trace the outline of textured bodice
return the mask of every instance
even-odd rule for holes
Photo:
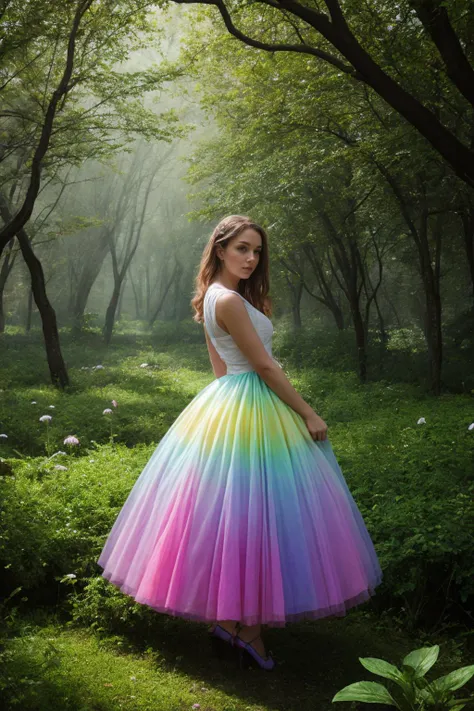
[[[204,312],[204,323],[208,334],[220,357],[227,364],[227,374],[237,374],[255,370],[251,364],[236,344],[232,337],[217,324],[215,313],[216,300],[226,291],[238,294],[244,303],[250,318],[266,350],[276,363],[280,365],[272,355],[272,346],[273,326],[271,320],[237,292],[216,282],[210,284],[204,298],[203,308]]]

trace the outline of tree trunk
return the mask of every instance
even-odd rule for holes
[[[301,346],[301,339],[299,335],[302,326],[301,313],[301,300],[303,288],[303,282],[301,278],[295,286],[287,273],[285,277],[291,297],[291,307],[293,332],[295,337],[294,342],[295,346],[294,353],[295,364],[298,371],[303,367],[303,356]]]
[[[359,279],[364,282],[364,273],[365,263],[361,256],[355,233],[355,223],[352,230],[340,233],[326,211],[321,211],[321,217],[327,231],[328,237],[339,271],[342,276],[342,281],[338,278],[337,270],[329,257],[330,265],[339,284],[349,303],[355,334],[358,363],[358,373],[360,381],[365,383],[367,379],[367,321],[364,322],[361,309],[361,290],[359,286]]]
[[[127,280],[127,276],[125,276],[123,283],[123,285],[120,291],[119,300],[117,310],[117,321],[121,320],[122,310],[123,300],[126,287]]]
[[[415,220],[411,215],[410,203],[404,196],[399,182],[388,170],[384,165],[375,160],[374,162],[386,179],[399,203],[402,215],[413,238],[418,254],[418,268],[424,289],[426,311],[424,319],[424,331],[427,344],[429,359],[429,371],[432,394],[439,395],[441,388],[442,346],[441,303],[440,290],[440,272],[443,218],[441,213],[437,214],[433,230],[435,244],[433,264],[429,239],[429,212],[426,195],[425,182],[425,177],[423,173],[416,175],[420,188],[419,227],[415,224]]]
[[[100,235],[95,245],[95,248],[87,262],[83,267],[79,279],[73,312],[73,319],[72,332],[76,334],[82,330],[83,324],[84,314],[89,296],[92,288],[101,270],[104,260],[110,250],[108,232],[104,230]]]
[[[383,315],[378,302],[378,298],[376,294],[374,296],[374,302],[377,314],[378,319],[380,336],[381,340],[381,350],[384,350],[389,339],[384,320]]]
[[[287,276],[287,282],[289,286],[292,297],[291,306],[292,312],[292,316],[293,330],[297,332],[302,329],[301,308],[301,301],[303,289],[303,285],[300,281],[296,286],[292,284],[291,280]]]
[[[55,312],[50,303],[46,293],[43,269],[41,264],[33,251],[28,237],[24,229],[21,229],[18,234],[22,254],[30,272],[32,284],[32,290],[35,302],[41,315],[46,353],[52,382],[56,386],[63,388],[69,384],[69,379],[61,351]]]
[[[120,296],[121,282],[116,282],[107,310],[106,315],[105,322],[103,330],[103,335],[106,345],[109,345],[111,341],[115,319],[115,316]]]
[[[367,379],[367,361],[366,338],[366,331],[360,309],[358,300],[351,302],[351,309],[355,332],[358,363],[358,372],[359,378],[362,383],[365,383]]]
[[[150,268],[150,264],[148,260],[145,265],[145,313],[144,318],[149,321],[151,317],[151,287]]]
[[[425,332],[428,350],[429,360],[429,375],[432,393],[439,396],[441,389],[442,358],[443,352],[441,321],[441,301],[439,295],[433,288],[433,284],[427,283],[425,287],[426,305]]]
[[[122,209],[119,213],[119,218],[115,223],[114,231],[109,233],[109,243],[114,281],[114,288],[107,312],[103,332],[105,342],[108,346],[111,340],[116,313],[120,297],[121,289],[139,244],[145,219],[148,202],[151,192],[153,183],[158,167],[155,165],[155,170],[150,174],[143,201],[139,219],[136,213],[136,203],[135,207],[135,216],[131,216],[128,231],[128,236],[122,249],[123,259],[122,264],[119,268],[119,263],[117,251],[117,238],[120,233],[120,227],[127,203],[123,202]],[[138,201],[138,191],[135,197]],[[138,160],[138,153],[134,158]],[[126,189],[126,183],[123,188]]]
[[[30,272],[33,296],[41,316],[46,354],[52,382],[56,386],[63,388],[70,383],[61,351],[55,312],[50,303],[47,296],[43,271],[41,263],[34,253],[29,239],[25,229],[21,228],[18,232],[17,236],[22,254]],[[12,219],[9,207],[3,195],[0,192],[0,213],[3,220],[7,223]]]
[[[31,284],[28,289],[27,302],[26,318],[25,329],[25,333],[30,333],[32,325],[33,301],[33,290]]]
[[[469,208],[462,212],[460,216],[463,224],[463,239],[471,281],[471,286],[474,298],[474,206],[469,206]]]
[[[1,266],[0,273],[0,333],[4,333],[6,324],[4,305],[4,294],[7,281],[14,264],[16,255],[12,257],[13,248],[14,244],[14,240],[12,240],[7,248],[7,252]]]
[[[179,320],[179,310],[180,288],[180,282],[179,278],[175,278],[174,287],[174,292],[172,308],[172,319],[176,324]]]
[[[151,327],[158,316],[161,309],[166,298],[168,292],[179,270],[178,264],[176,262],[174,270],[167,284],[156,308],[149,322],[149,326]]]
[[[429,357],[429,374],[432,393],[439,396],[441,389],[442,359],[443,353],[442,324],[442,310],[440,292],[440,275],[441,241],[442,227],[441,216],[438,215],[433,229],[435,240],[435,266],[432,268],[428,239],[428,217],[424,209],[421,221],[420,236],[420,255],[421,275],[424,285],[426,309],[425,326],[425,331]]]
[[[322,296],[315,293],[310,289],[301,266],[291,266],[284,258],[280,257],[279,261],[286,270],[298,277],[302,292],[303,288],[313,298],[329,309],[333,315],[338,329],[344,330],[344,320],[342,312],[325,278],[320,260],[313,253],[314,249],[312,244],[307,244],[303,246],[303,251],[312,267],[316,275],[318,285]],[[296,298],[293,292],[293,288],[291,282],[287,279],[288,285],[293,294],[292,299],[292,304],[293,324],[296,329],[300,328],[302,323],[301,320],[299,301],[301,300],[302,293]],[[298,305],[295,304],[295,297],[298,301]]]
[[[4,289],[0,290],[0,333],[4,333],[6,324],[5,314],[4,307]]]
[[[382,286],[383,295],[388,304],[392,310],[394,314],[397,324],[400,329],[402,328],[402,322],[399,315],[397,310],[387,290]]]
[[[68,264],[68,302],[66,310],[67,317],[70,317],[74,312],[75,301],[77,292],[78,284],[78,277],[75,260],[71,260]]]
[[[135,309],[135,317],[137,321],[141,319],[141,315],[140,298],[142,292],[141,289],[141,283],[136,287],[133,276],[132,271],[130,271],[130,280],[134,297]],[[140,287],[140,293],[137,291]]]

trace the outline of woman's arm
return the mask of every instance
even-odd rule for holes
[[[315,412],[311,407],[297,392],[290,383],[283,370],[271,357],[266,350],[248,314],[246,307],[240,297],[229,292],[220,296],[216,303],[216,314],[226,327],[238,347],[260,376],[275,393],[294,410],[303,417],[313,438],[325,440],[327,425]]]
[[[206,328],[204,326],[204,331],[209,354],[210,359],[214,374],[218,378],[223,376],[227,374],[227,370],[225,362],[221,359],[208,335]]]

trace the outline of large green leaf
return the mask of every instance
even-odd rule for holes
[[[401,684],[403,687],[407,682],[401,671],[397,667],[382,659],[376,658],[359,658],[360,662],[368,671]]]
[[[415,670],[415,676],[424,676],[429,669],[434,665],[437,660],[439,653],[439,645],[435,645],[431,647],[420,648],[409,653],[403,660],[403,664],[410,666]]]
[[[359,701],[367,703],[379,703],[391,705],[399,707],[395,700],[384,686],[376,682],[366,681],[352,683],[341,690],[333,697],[332,702],[339,701]]]
[[[437,692],[448,691],[453,691],[461,687],[468,682],[471,677],[474,676],[474,665],[469,665],[455,670],[446,675],[434,680],[431,684],[432,688]]]

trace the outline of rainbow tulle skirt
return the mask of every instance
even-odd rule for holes
[[[301,416],[280,399],[255,371],[217,378],[197,394],[169,428],[136,481],[111,530],[97,563],[103,568],[102,575],[127,595],[159,612],[197,621],[238,620],[243,625],[265,624],[272,627],[283,627],[287,622],[346,614],[346,610],[367,600],[383,577],[371,538],[341,472],[328,439],[322,442],[313,441]]]

